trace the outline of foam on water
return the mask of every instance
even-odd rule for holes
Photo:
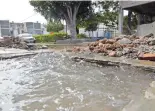
[[[119,111],[134,98],[141,95],[148,86],[152,79],[149,73],[132,67],[128,67],[124,66],[118,67],[111,66],[105,67],[99,66],[94,64],[86,63],[82,61],[77,63],[73,61],[67,56],[60,53],[45,53],[43,54],[38,54],[38,55],[25,58],[20,58],[2,61],[0,61],[0,111],[63,111]]]

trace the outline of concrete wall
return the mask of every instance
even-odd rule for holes
[[[155,22],[152,23],[148,24],[146,24],[138,25],[137,30],[137,35],[142,36],[144,36],[148,34],[153,33],[155,36]]]

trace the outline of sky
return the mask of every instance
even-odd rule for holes
[[[17,22],[37,22],[37,21],[41,23],[46,23],[46,19],[38,13],[35,12],[33,7],[29,4],[29,0],[0,0],[0,20],[7,20]]]
[[[41,23],[47,23],[46,19],[38,13],[35,12],[33,7],[29,4],[29,0],[0,0],[0,20],[7,20],[17,22],[37,22],[37,21]],[[126,15],[126,12],[125,13]]]

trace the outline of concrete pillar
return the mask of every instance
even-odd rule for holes
[[[119,34],[122,34],[123,32],[123,10],[120,6],[119,15],[119,25],[118,26]]]
[[[141,15],[139,13],[137,19],[138,25],[142,24],[141,23]]]

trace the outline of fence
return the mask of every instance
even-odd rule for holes
[[[98,39],[109,38],[117,36],[118,32],[117,28],[99,28],[95,31],[85,31],[84,27],[83,29],[82,27],[79,31],[79,33],[81,33],[85,34],[92,39],[97,40]]]

